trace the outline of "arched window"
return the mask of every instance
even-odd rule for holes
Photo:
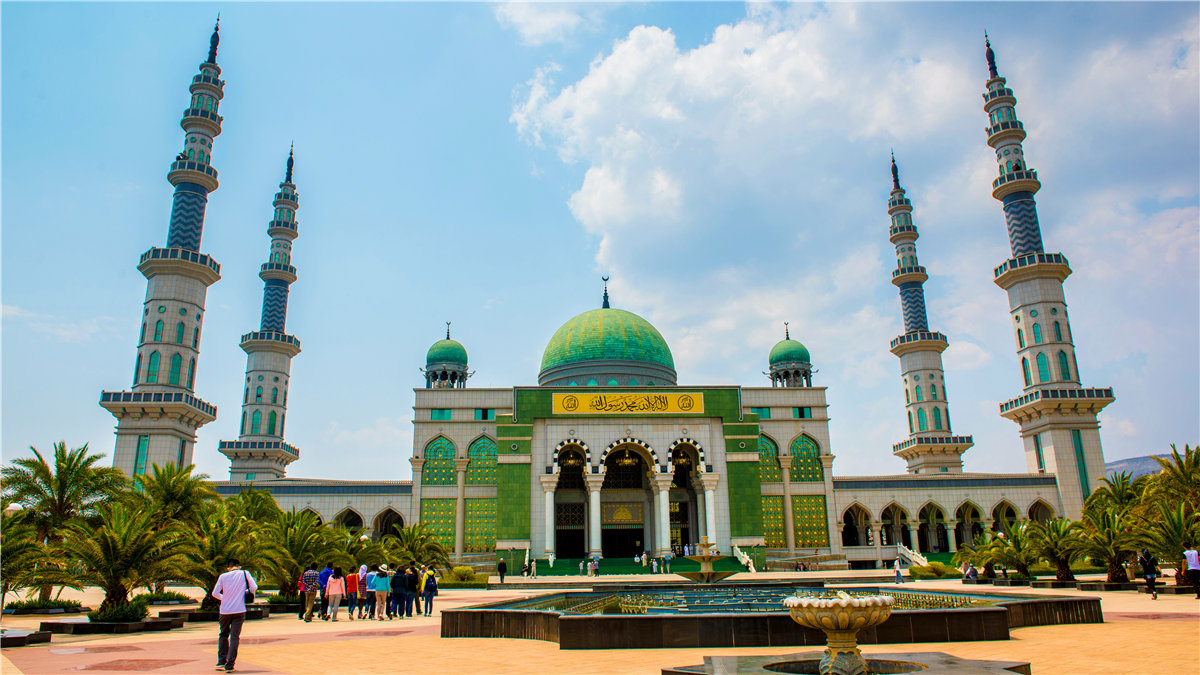
[[[256,410],[252,413],[250,434],[257,434],[260,432],[261,424],[261,411]]]
[[[937,389],[935,384],[930,384],[931,400],[937,400]]]
[[[280,426],[279,435],[282,437],[284,433],[284,427],[286,419],[286,413],[283,413],[280,418]]]
[[[176,353],[171,356],[169,375],[169,384],[178,386],[182,364],[182,359],[180,353]]]
[[[1036,359],[1040,383],[1045,383],[1051,381],[1048,359],[1044,353],[1038,353]]]
[[[916,385],[914,388],[915,396],[917,402],[922,402],[923,400],[922,391],[920,385]]]
[[[796,482],[823,482],[824,478],[819,449],[815,441],[806,436],[800,436],[792,441],[790,447],[792,462],[789,472],[790,480]]]
[[[1063,341],[1063,337],[1061,328],[1061,324],[1056,320],[1053,325],[1054,327],[1054,335],[1056,341]]]
[[[942,430],[942,418],[941,413],[939,408],[935,407],[933,409],[933,414],[934,430]]]
[[[918,411],[918,430],[923,432],[928,430],[927,418],[924,409],[922,407]]]
[[[135,363],[135,371],[133,379],[133,383],[134,385],[138,384],[138,380],[140,373],[141,359],[141,355],[142,354],[138,353]]]
[[[498,450],[494,440],[484,436],[477,439],[468,447],[468,454],[470,460],[465,477],[465,484],[470,485],[494,485],[497,480],[497,458]]]
[[[275,430],[277,418],[276,412],[272,411],[268,417],[268,428],[267,435],[275,435]]]
[[[245,434],[247,433],[246,424],[246,413],[244,410],[241,417],[241,432],[239,433]]]
[[[151,353],[148,363],[148,367],[146,379],[146,383],[156,383],[160,364],[160,356],[159,352],[155,351]]]
[[[146,330],[146,324],[147,323],[143,322],[141,327],[140,338],[139,344],[145,342]]]
[[[1042,339],[1042,332],[1039,323],[1034,323],[1032,327],[1032,333],[1035,344],[1041,344],[1043,340]]]
[[[244,398],[243,402],[244,404],[248,402],[249,392],[249,388],[248,386],[245,390],[244,394]]]
[[[189,367],[187,377],[186,385],[189,389],[193,388],[195,363],[195,358],[191,358],[189,362]]]
[[[176,327],[175,342],[178,344],[182,344],[184,339],[185,327],[183,322],[179,322]]]
[[[1059,351],[1057,356],[1062,380],[1069,381],[1071,377],[1068,359],[1065,351]]]
[[[439,436],[426,445],[423,453],[424,463],[422,468],[421,481],[423,485],[456,485],[456,472],[454,464],[455,448],[447,438]]]
[[[154,341],[161,341],[163,336],[164,324],[162,320],[158,320],[155,326]]]
[[[906,404],[907,404],[911,403],[909,390],[908,390],[906,386],[905,390],[905,394]]]
[[[195,154],[195,153],[194,149],[189,148],[187,151],[187,159],[190,160],[194,160]]]
[[[908,423],[910,434],[914,433],[914,428],[912,415],[911,411],[907,413],[908,419]]]
[[[278,397],[278,388],[273,388],[272,390],[271,403],[273,404],[277,403]]]
[[[1020,348],[1025,348],[1025,342],[1022,329],[1017,329],[1017,333],[1018,343]]]
[[[192,343],[192,347],[194,348],[198,347],[199,332],[199,328],[197,327],[193,329]]]
[[[256,389],[256,394],[255,403],[261,403],[262,401],[263,393],[263,389],[260,385]]]
[[[760,482],[781,482],[782,478],[781,469],[778,459],[778,450],[776,445],[770,438],[760,435],[757,442],[759,457]]]
[[[1022,364],[1024,380],[1024,384],[1026,387],[1031,386],[1032,382],[1030,367],[1029,363],[1027,358],[1022,358]]]

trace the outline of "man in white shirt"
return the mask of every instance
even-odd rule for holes
[[[215,668],[233,673],[237,654],[241,631],[246,615],[245,594],[249,591],[257,591],[257,584],[248,574],[240,568],[240,561],[232,557],[228,562],[228,571],[219,576],[212,592],[213,597],[221,600],[219,615],[220,630],[218,644],[218,660]]]
[[[1200,600],[1200,552],[1198,552],[1192,542],[1187,542],[1183,553],[1184,573],[1186,577],[1191,583],[1196,593],[1196,598]]]

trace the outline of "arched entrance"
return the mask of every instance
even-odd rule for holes
[[[324,522],[319,513],[314,510],[310,508],[306,508],[302,510],[302,513],[308,513],[315,517],[317,523],[323,526]]]
[[[385,508],[382,512],[377,515],[374,520],[374,539],[378,540],[387,534],[396,535],[396,527],[404,528],[404,522],[402,516],[391,508]]]
[[[881,540],[883,545],[892,546],[898,542],[909,548],[912,546],[909,528],[909,521],[907,513],[896,504],[892,504],[883,511],[882,517]]]
[[[606,557],[629,558],[649,550],[650,546],[647,526],[653,517],[648,477],[649,465],[639,445],[627,443],[610,450],[604,460],[604,479],[601,490],[601,554]]]
[[[870,530],[870,514],[861,505],[854,504],[845,511],[843,516],[842,543],[843,547],[864,546],[873,545],[873,540]]]
[[[1017,512],[1014,506],[1006,501],[1002,501],[995,505],[992,511],[992,530],[997,533],[1002,532],[1017,521]]]
[[[1045,523],[1054,517],[1053,510],[1043,501],[1039,499],[1034,502],[1028,509],[1028,516],[1030,520],[1041,523]]]
[[[334,518],[334,522],[351,530],[355,530],[363,527],[363,517],[351,508],[347,507]]]
[[[699,532],[699,503],[695,487],[699,481],[700,452],[698,448],[690,443],[685,442],[676,444],[670,452],[670,466],[673,472],[673,477],[670,489],[669,508],[670,544],[674,551],[681,552],[684,545],[693,545],[701,539]]]
[[[922,508],[919,515],[920,524],[918,528],[918,541],[920,553],[941,552],[948,552],[948,540],[945,525],[945,514],[939,506],[931,502]]]
[[[955,517],[957,522],[955,526],[955,538],[958,549],[972,543],[975,536],[983,534],[983,523],[982,514],[978,506],[970,502],[965,502],[956,510]]]
[[[586,512],[587,496],[584,478],[584,470],[587,465],[583,449],[577,445],[568,445],[558,450],[557,463],[559,474],[555,491],[555,555],[560,558],[581,558],[586,556]]]

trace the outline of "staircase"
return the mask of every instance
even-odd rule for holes
[[[908,562],[909,565],[927,566],[929,564],[927,558],[898,542],[896,545],[900,557]]]
[[[802,563],[807,566],[809,570],[835,570],[848,569],[849,565],[843,554],[804,554],[792,555],[785,549],[772,549],[766,551],[766,559],[764,565],[764,571],[794,571],[797,564]]]

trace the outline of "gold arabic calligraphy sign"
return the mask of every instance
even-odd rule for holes
[[[638,393],[608,393],[604,392],[588,393],[554,393],[552,401],[552,413],[559,414],[592,415],[601,414],[690,414],[703,413],[703,397],[701,393],[664,393],[660,392]]]

